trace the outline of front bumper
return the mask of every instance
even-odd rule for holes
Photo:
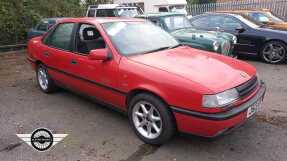
[[[189,133],[201,136],[210,137],[214,137],[238,126],[244,123],[247,119],[247,112],[248,108],[254,104],[259,100],[264,98],[266,90],[266,86],[264,82],[261,82],[260,86],[255,95],[250,99],[246,102],[237,107],[235,107],[228,111],[220,113],[213,113],[211,114],[192,111],[172,106],[171,107],[174,113],[177,124],[178,130],[185,133]]]

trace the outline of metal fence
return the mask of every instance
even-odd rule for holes
[[[219,3],[199,4],[192,4],[187,6],[187,11],[193,16],[205,13],[206,12],[210,12],[226,10],[233,10],[252,9],[269,9],[276,15],[280,17],[285,20],[287,20],[287,0],[232,0],[234,1]]]

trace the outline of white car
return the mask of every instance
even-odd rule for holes
[[[86,15],[88,17],[134,17],[143,13],[141,9],[138,7],[127,6],[123,5],[115,4],[103,4],[99,5],[90,5],[88,8]]]

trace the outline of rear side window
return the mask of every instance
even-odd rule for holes
[[[46,45],[60,49],[71,51],[72,51],[72,45],[73,35],[74,23],[62,23],[64,24],[59,24],[53,32],[54,33],[49,34],[44,40],[44,42]]]
[[[49,25],[47,21],[44,21],[40,22],[41,23],[37,26],[37,30],[42,31],[47,31],[48,29],[48,25]]]
[[[116,11],[115,9],[98,9],[96,15],[96,17],[116,17],[117,16]]]
[[[95,17],[95,9],[91,9],[88,11],[88,15],[86,16],[91,17]]]
[[[199,18],[191,22],[191,23],[193,26],[198,28],[203,27],[207,27],[208,26],[209,18],[210,17],[202,17],[200,18]]]
[[[210,18],[208,22],[209,23],[208,27],[212,29],[217,29],[215,28],[220,27],[221,28],[224,22],[225,16],[221,16],[219,15],[217,16],[212,16],[208,17]]]
[[[165,7],[159,7],[159,12],[168,12],[168,9]]]

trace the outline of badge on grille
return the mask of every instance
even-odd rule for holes
[[[243,72],[239,74],[244,78],[247,78],[248,76],[248,74]]]

